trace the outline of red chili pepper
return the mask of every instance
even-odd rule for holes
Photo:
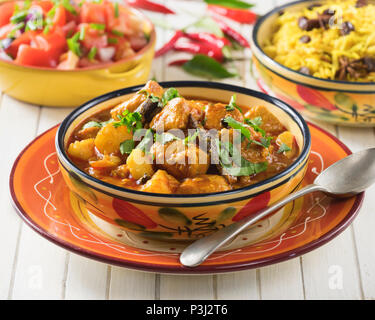
[[[181,60],[176,60],[169,63],[168,66],[181,66],[185,64],[187,62],[191,60],[187,59],[179,59]]]
[[[215,20],[224,34],[231,38],[237,42],[242,46],[245,47],[250,48],[250,45],[248,41],[238,32],[230,27],[219,19],[215,19]]]
[[[247,24],[251,24],[255,22],[257,18],[257,15],[253,12],[249,10],[241,9],[228,8],[226,7],[214,5],[208,5],[208,10],[214,13],[224,16],[240,23]]]
[[[173,49],[175,44],[184,34],[182,31],[178,30],[179,31],[176,31],[173,37],[161,48],[155,53],[155,57],[158,57],[164,54]]]
[[[311,105],[321,107],[322,109],[331,110],[335,110],[338,108],[333,104],[324,96],[318,91],[317,90],[306,87],[305,86],[297,85],[297,91],[300,97],[306,102]]]
[[[192,40],[194,40],[200,42],[208,43],[221,49],[225,46],[230,46],[231,44],[229,40],[223,37],[220,37],[210,33],[206,32],[201,32],[197,33],[185,33],[184,36]]]
[[[221,49],[218,49],[218,48],[211,45],[211,46],[202,43],[188,42],[179,42],[174,45],[174,50],[179,51],[188,52],[194,54],[201,54],[206,55],[215,59],[220,62],[222,62],[224,58],[224,56]]]
[[[172,14],[176,13],[165,6],[148,0],[127,0],[127,1],[129,5],[134,7],[151,11],[158,12],[166,14]]]

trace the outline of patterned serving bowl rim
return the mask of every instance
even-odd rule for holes
[[[254,26],[251,37],[251,44],[253,53],[255,56],[265,67],[283,78],[293,82],[299,84],[322,90],[329,91],[335,90],[336,91],[350,92],[357,93],[357,92],[364,93],[375,93],[375,82],[356,82],[336,80],[326,79],[303,74],[277,62],[265,53],[258,41],[258,32],[264,23],[275,14],[278,14],[279,12],[294,6],[306,3],[312,3],[316,0],[297,0],[299,1],[290,2],[275,8],[265,14],[258,19]]]
[[[84,112],[95,106],[113,98],[117,98],[125,95],[135,93],[141,89],[143,85],[134,86],[114,91],[95,98],[82,105],[70,113],[63,121],[60,125],[56,134],[55,145],[58,158],[60,163],[66,170],[84,178],[88,181],[112,190],[123,193],[161,200],[178,199],[182,201],[181,206],[211,205],[248,199],[248,196],[243,196],[243,192],[266,186],[271,183],[280,180],[280,182],[253,195],[254,196],[270,190],[274,189],[283,184],[305,167],[302,163],[306,163],[311,147],[311,135],[307,124],[302,116],[294,109],[283,101],[263,93],[246,88],[222,83],[203,81],[168,81],[159,83],[164,88],[176,87],[177,88],[207,88],[235,92],[261,99],[276,106],[288,115],[291,120],[295,122],[301,131],[303,138],[303,144],[299,155],[295,161],[287,168],[278,174],[253,185],[237,189],[227,191],[208,193],[204,193],[195,195],[151,193],[129,189],[114,185],[100,180],[91,176],[80,169],[71,161],[66,152],[65,147],[65,137],[68,130],[73,121]],[[218,202],[209,202],[211,197],[224,196],[231,196],[225,200]],[[188,200],[200,200],[205,203],[190,204]],[[139,203],[150,204],[150,201],[135,201]],[[158,203],[151,201],[153,205],[163,204],[163,202]],[[298,171],[289,176],[296,168]],[[102,192],[109,193],[101,189],[97,190]],[[204,94],[199,94],[204,100]],[[96,187],[90,184],[90,187],[97,189]],[[112,194],[108,195],[119,197],[118,195]]]

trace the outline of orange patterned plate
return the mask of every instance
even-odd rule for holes
[[[353,220],[358,212],[363,200],[364,194],[345,200],[334,200],[321,193],[315,193],[304,197],[285,207],[270,217],[263,220],[240,235],[220,251],[214,254],[201,266],[191,269],[183,267],[178,260],[179,252],[186,246],[186,242],[167,242],[156,239],[144,238],[122,230],[92,215],[68,189],[63,180],[58,166],[54,143],[57,126],[39,136],[24,149],[15,162],[10,177],[10,190],[14,205],[22,219],[37,232],[49,240],[75,253],[110,264],[146,271],[168,273],[195,274],[230,272],[259,267],[283,261],[308,252],[328,242],[344,230]],[[351,153],[349,149],[333,136],[314,125],[309,124],[312,137],[312,149],[307,174],[301,186],[311,183],[323,169]]]

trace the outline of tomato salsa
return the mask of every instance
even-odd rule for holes
[[[67,142],[67,153],[76,166],[97,179],[119,186],[145,192],[179,194],[208,193],[226,191],[243,187],[262,181],[279,173],[291,165],[299,155],[299,147],[293,134],[285,128],[275,115],[266,107],[261,105],[249,106],[239,106],[236,102],[236,94],[227,103],[182,97],[176,88],[163,89],[156,81],[149,81],[143,88],[129,99],[91,116],[80,123],[74,130]]]
[[[12,61],[20,65],[53,68],[64,70],[89,67],[114,62],[131,57],[147,45],[150,36],[146,21],[141,20],[129,7],[105,0],[80,1],[76,0],[35,0],[33,1],[12,1],[0,4],[0,59]]]

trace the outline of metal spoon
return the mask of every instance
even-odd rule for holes
[[[264,209],[249,217],[228,226],[212,234],[194,242],[185,249],[180,256],[180,261],[184,266],[193,267],[200,265],[215,251],[248,227],[274,211],[280,209],[288,203],[302,196],[315,191],[321,191],[332,197],[350,197],[362,192],[369,187],[375,182],[375,148],[371,148],[353,154],[333,164],[317,176],[313,184],[309,185],[277,202],[270,207]]]

